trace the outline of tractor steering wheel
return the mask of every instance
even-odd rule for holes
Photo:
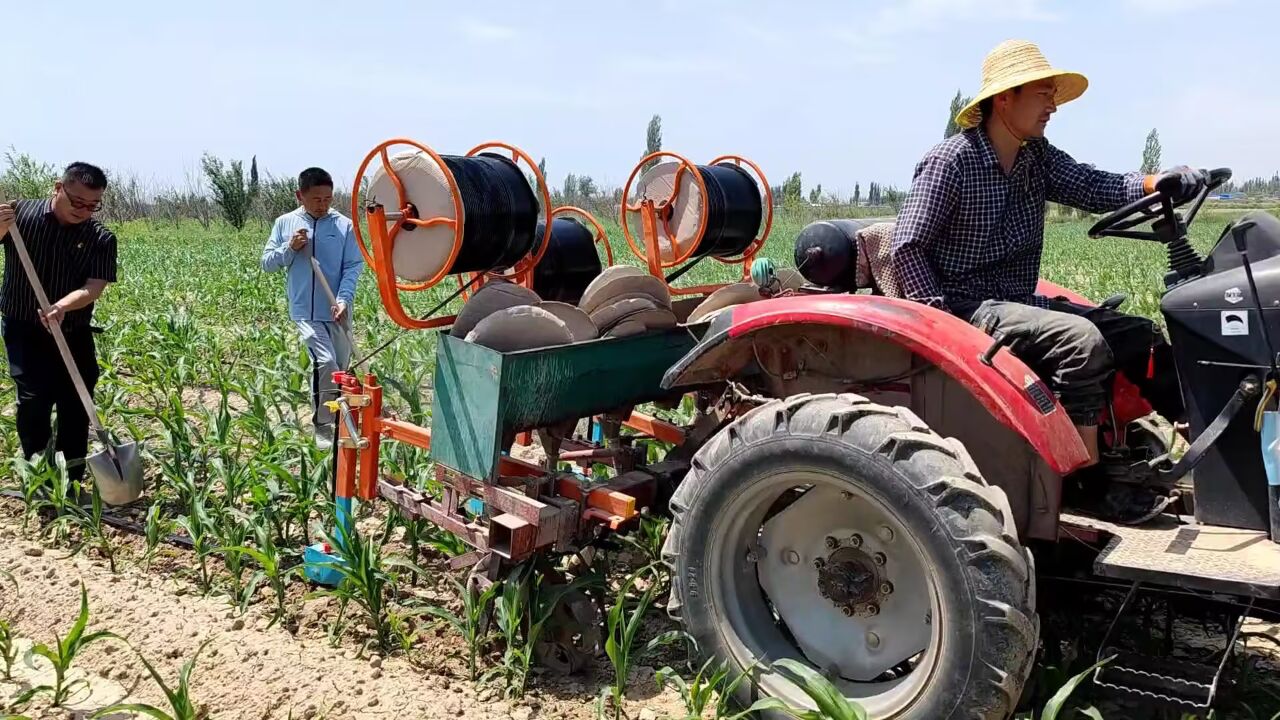
[[[1132,230],[1137,226],[1163,217],[1169,228],[1177,228],[1180,222],[1184,228],[1189,226],[1210,193],[1229,180],[1232,174],[1229,168],[1219,168],[1210,171],[1208,180],[1196,195],[1174,202],[1168,194],[1158,190],[1124,206],[1105,216],[1092,226],[1088,232],[1089,238],[1117,237],[1166,242],[1166,235],[1156,232]],[[1189,203],[1194,203],[1184,219],[1173,211]]]

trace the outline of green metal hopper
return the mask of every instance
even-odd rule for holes
[[[578,419],[659,399],[671,393],[659,387],[664,373],[696,345],[707,324],[697,324],[621,338],[608,338],[531,350],[503,353],[441,333],[438,337],[432,411],[432,455],[436,462],[472,478],[495,481],[504,435]]]

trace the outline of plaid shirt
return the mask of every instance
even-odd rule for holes
[[[952,136],[931,149],[917,166],[909,193],[898,217],[891,246],[893,270],[905,297],[944,309],[959,301],[978,302],[990,299],[1020,302],[1045,308],[1047,299],[1035,294],[1043,246],[1045,205],[1047,200],[1092,212],[1109,212],[1144,196],[1142,173],[1112,174],[1078,162],[1040,137],[1028,140],[1019,152],[1010,173],[1005,175],[985,130],[979,127]]]

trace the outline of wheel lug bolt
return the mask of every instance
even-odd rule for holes
[[[880,610],[879,606],[875,603],[871,603],[867,605],[866,612],[869,616],[875,616],[879,614]]]
[[[816,558],[814,561],[814,568],[821,570],[825,566],[826,562],[824,558]]]
[[[887,556],[883,553],[876,553],[873,557],[875,564],[882,567],[887,563]]]
[[[894,538],[894,532],[889,526],[881,526],[879,529],[878,534],[881,540],[886,543],[892,542]]]
[[[863,539],[861,535],[854,533],[849,539],[849,545],[854,548],[859,548],[863,543]]]
[[[893,593],[894,587],[892,583],[888,581],[886,581],[881,584],[880,589],[880,593],[883,595],[889,595]]]
[[[829,536],[825,540],[825,544],[828,549],[834,549],[839,546],[839,541],[835,537]]]
[[[854,611],[852,607],[846,605],[842,607],[843,614],[847,617],[853,617]]]

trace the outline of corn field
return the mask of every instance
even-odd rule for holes
[[[197,595],[222,601],[237,618],[253,611],[295,634],[305,605],[324,595],[340,609],[324,627],[326,643],[421,664],[424,675],[439,671],[422,649],[445,640],[458,673],[493,696],[515,702],[545,682],[534,661],[540,633],[566,596],[583,592],[601,603],[604,638],[593,682],[580,697],[599,717],[633,717],[628,685],[638,664],[662,665],[656,682],[680,699],[686,717],[737,717],[749,710],[725,703],[725,691],[744,681],[744,669],[695,663],[696,647],[660,612],[669,583],[656,555],[666,524],[653,517],[568,586],[551,582],[560,569],[522,568],[481,593],[470,592],[446,562],[467,549],[457,538],[419,521],[405,520],[376,504],[360,506],[356,534],[345,543],[334,542],[331,455],[316,448],[309,428],[309,359],[287,315],[282,277],[263,275],[257,263],[269,227],[254,217],[238,232],[214,217],[133,219],[112,224],[120,240],[119,282],[109,288],[95,310],[102,375],[95,394],[106,426],[142,444],[148,473],[146,505],[131,513],[129,533],[114,532],[98,504],[91,512],[75,502],[63,470],[53,458],[21,459],[14,423],[12,382],[0,384],[0,452],[10,465],[5,476],[9,507],[26,537],[84,556],[114,572],[163,574]],[[1049,226],[1044,276],[1096,298],[1127,291],[1137,311],[1155,316],[1161,259],[1156,248],[1084,240],[1086,223],[1074,221]],[[364,273],[354,311],[358,357],[395,338],[360,370],[374,371],[387,389],[387,409],[414,423],[428,424],[435,343],[431,332],[400,333],[381,309],[371,273]],[[1088,698],[1088,663],[1079,658],[1036,670],[1043,679],[1021,717],[1045,720],[1077,716],[1067,697]],[[785,711],[798,717],[859,718],[861,709],[831,698],[825,678],[784,660],[777,666],[809,690],[819,714],[770,702],[755,708]],[[406,445],[384,445],[384,470],[426,493],[437,493],[429,454]],[[341,549],[341,583],[331,590],[309,585],[300,574],[300,548],[324,540]],[[166,684],[177,669],[149,670],[170,704],[163,717],[200,717],[189,683],[204,657],[192,656],[174,686]],[[84,633],[90,601],[67,635],[41,647],[53,668],[71,668],[81,645],[118,642],[111,634]],[[780,212],[764,254],[789,267],[792,240],[808,217]],[[1248,701],[1221,717],[1273,717],[1280,694],[1256,676]],[[57,705],[73,692],[59,670],[57,685],[15,699],[9,710],[21,713],[33,702]],[[688,275],[688,282],[732,281],[742,269],[708,260]],[[602,216],[618,261],[634,263],[615,220]],[[411,299],[410,312],[421,312],[454,290],[448,283]],[[13,663],[10,627],[17,617],[1,616],[0,656]],[[1198,223],[1196,242],[1203,247],[1215,237],[1215,220]]]

